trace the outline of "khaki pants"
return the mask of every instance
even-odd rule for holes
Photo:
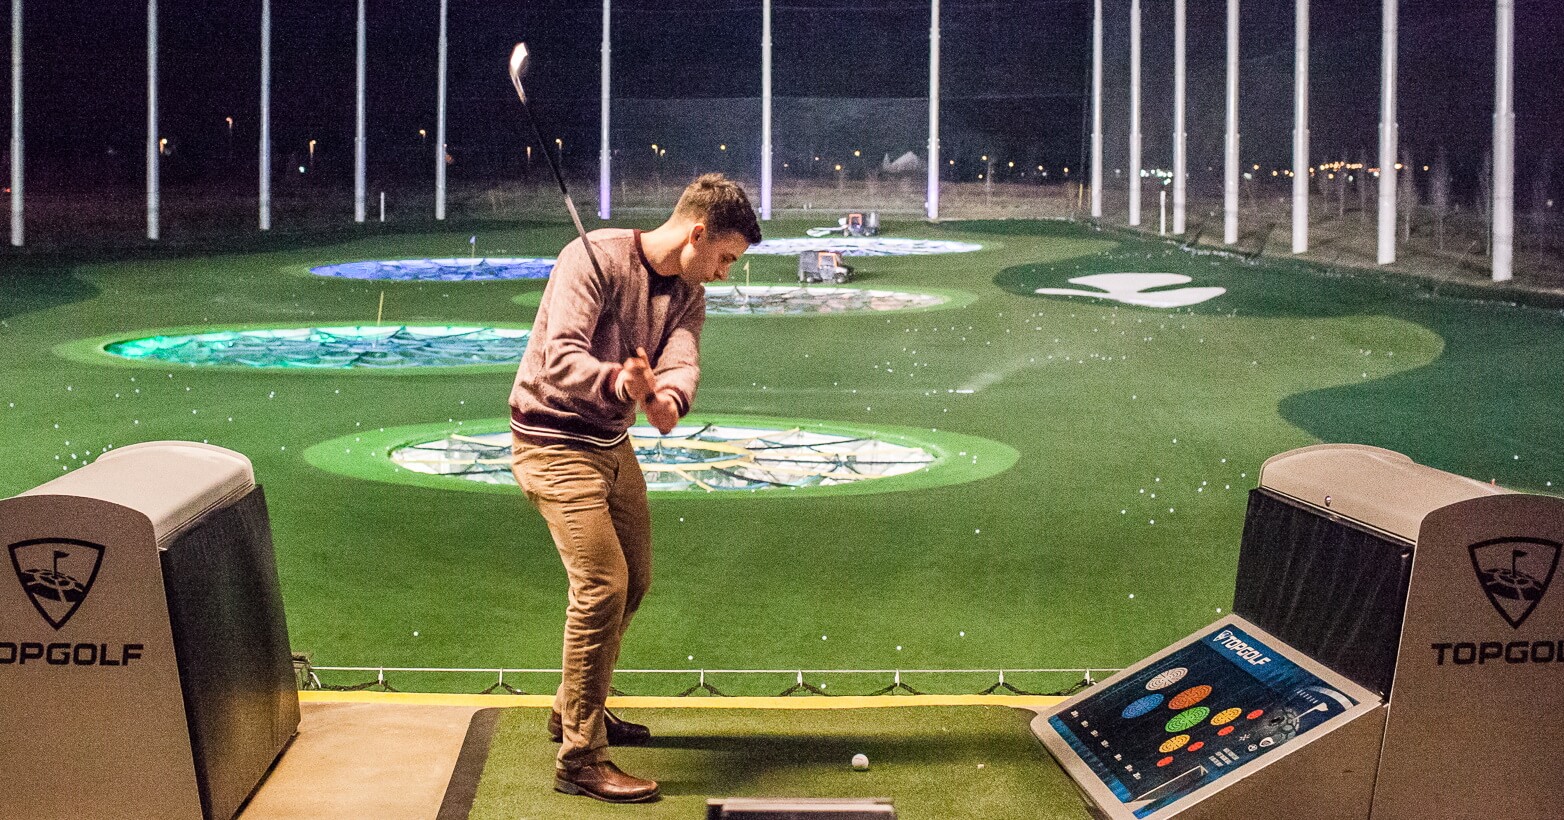
[[[570,581],[563,647],[563,674],[553,707],[561,714],[564,735],[556,766],[569,769],[608,759],[604,709],[623,636],[651,581],[651,529],[645,481],[629,439],[608,450],[572,443],[538,445],[513,437],[512,470],[522,490],[546,520]]]

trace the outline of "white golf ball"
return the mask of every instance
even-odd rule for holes
[[[867,756],[860,753],[853,756],[851,763],[852,768],[857,771],[865,771],[869,769],[869,761]]]

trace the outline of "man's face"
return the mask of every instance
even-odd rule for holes
[[[732,232],[716,233],[707,232],[703,224],[697,224],[690,229],[690,238],[681,253],[681,279],[693,285],[703,285],[710,282],[727,280],[730,266],[748,249],[749,243],[741,234]]]

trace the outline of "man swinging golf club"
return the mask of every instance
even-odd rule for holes
[[[761,237],[755,214],[742,188],[719,174],[706,174],[687,186],[668,221],[653,230],[599,229],[563,248],[542,299],[510,397],[513,437],[512,468],[519,485],[547,523],[570,580],[561,679],[549,725],[551,736],[562,743],[556,762],[555,789],[611,802],[638,802],[657,798],[657,782],[623,773],[609,759],[609,746],[649,741],[646,727],[618,719],[604,707],[624,634],[651,581],[651,537],[646,485],[627,433],[639,405],[651,424],[666,434],[690,408],[699,378],[699,341],[705,314],[703,283],[725,280],[730,266]]]

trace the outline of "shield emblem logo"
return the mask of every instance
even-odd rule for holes
[[[62,628],[75,613],[91,589],[101,564],[104,546],[73,539],[35,539],[16,543],[8,548],[17,579],[30,601],[46,621],[56,630]]]
[[[1501,538],[1470,545],[1469,549],[1478,580],[1489,601],[1506,621],[1515,629],[1521,626],[1546,593],[1558,564],[1561,548],[1559,543],[1540,539],[1518,538]]]

